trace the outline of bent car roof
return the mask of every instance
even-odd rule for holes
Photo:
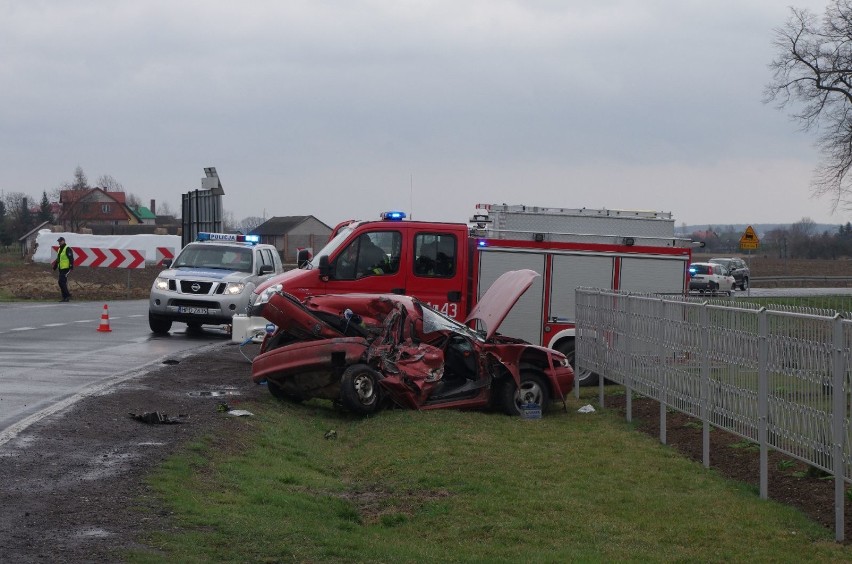
[[[465,321],[465,325],[474,320],[482,321],[486,329],[486,339],[490,339],[497,331],[500,325],[523,293],[532,285],[533,280],[540,275],[532,270],[524,269],[504,273],[495,281],[478,302]]]

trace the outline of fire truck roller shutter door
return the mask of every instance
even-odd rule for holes
[[[543,283],[543,275],[535,278],[531,286],[520,298],[499,328],[500,334],[523,339],[538,346],[542,343]],[[505,272],[513,270],[530,269],[540,274],[544,273],[544,253],[515,252],[487,249],[481,251],[479,278],[477,293],[478,299],[484,294],[495,280]]]

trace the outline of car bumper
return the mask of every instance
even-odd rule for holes
[[[195,297],[169,292],[158,292],[152,291],[149,302],[149,314],[154,318],[187,323],[214,324],[231,323],[234,314],[245,314],[248,306],[248,296],[236,295],[232,297],[222,295]]]

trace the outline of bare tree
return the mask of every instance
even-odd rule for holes
[[[124,192],[124,186],[112,176],[107,174],[100,176],[97,180],[97,186],[108,192]]]
[[[172,211],[171,207],[168,202],[164,201],[157,204],[157,216],[175,216],[176,214]]]
[[[66,190],[85,190],[90,189],[87,177],[81,166],[78,165],[75,170],[74,175],[74,181],[61,183],[61,189]]]
[[[239,222],[239,226],[240,230],[244,233],[248,233],[266,221],[266,220],[260,217],[254,216],[250,216],[245,218],[244,218]]]
[[[851,185],[847,176],[852,166],[852,0],[830,0],[823,17],[819,18],[806,9],[790,8],[791,16],[783,27],[775,29],[773,45],[777,50],[776,58],[769,64],[774,79],[765,88],[765,102],[776,102],[779,110],[796,104],[798,109],[791,114],[794,120],[799,122],[803,131],[818,130],[817,145],[822,153],[822,161],[817,168],[813,185],[814,194],[818,196],[829,195],[833,198],[833,208],[849,206]]]

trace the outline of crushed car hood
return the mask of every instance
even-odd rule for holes
[[[533,270],[525,269],[505,272],[496,280],[478,302],[465,321],[465,325],[475,320],[481,321],[486,330],[486,340],[491,338],[497,331],[500,325],[523,293],[532,285],[533,280],[540,275]]]

